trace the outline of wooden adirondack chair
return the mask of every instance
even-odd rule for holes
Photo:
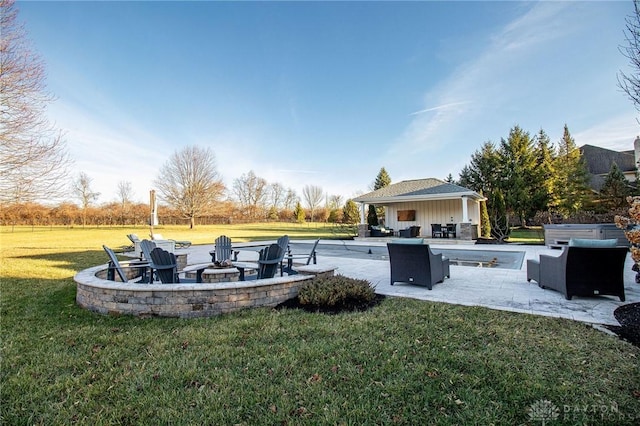
[[[309,265],[313,259],[313,264],[317,264],[316,251],[318,245],[320,240],[318,238],[314,243],[311,250],[309,254],[301,254],[297,255],[289,252],[285,255],[285,259],[287,262],[287,266],[283,268],[284,272],[287,272],[288,275],[293,275],[298,273],[293,269],[293,264],[295,259],[300,259],[304,262],[306,258],[306,262],[305,265]]]
[[[284,252],[281,246],[277,244],[272,244],[262,251],[259,259],[258,260],[258,272],[257,279],[273,278],[276,272],[281,266],[284,255]]]
[[[231,260],[236,261],[237,259],[238,251],[233,251],[232,246],[231,239],[228,237],[223,235],[215,239],[215,246],[214,250],[209,252],[212,258],[212,263],[217,261],[222,262],[226,260]]]
[[[157,247],[150,252],[150,265],[158,278],[163,284],[180,283],[177,271],[177,262],[174,254]]]
[[[109,257],[109,261],[107,273],[107,280],[116,281],[116,273],[121,281],[125,283],[129,281],[126,274],[125,269],[135,268],[141,270],[142,280],[145,278],[145,271],[148,266],[147,262],[134,261],[128,262],[120,262],[113,250],[103,244],[103,248]]]

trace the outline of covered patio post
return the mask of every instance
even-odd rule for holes
[[[466,196],[462,196],[461,198],[462,204],[462,222],[465,223],[469,222],[468,209],[467,198]]]

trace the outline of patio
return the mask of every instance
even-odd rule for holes
[[[612,312],[619,306],[640,301],[640,285],[635,283],[635,274],[631,269],[631,260],[629,255],[625,268],[625,284],[626,302],[620,302],[618,298],[605,296],[599,297],[575,297],[571,300],[566,300],[560,292],[540,289],[537,284],[526,280],[526,259],[538,259],[540,254],[558,255],[560,251],[541,246],[515,245],[459,245],[455,248],[470,250],[521,250],[526,252],[520,270],[475,267],[451,265],[451,278],[437,285],[430,291],[422,287],[397,284],[391,287],[389,261],[342,257],[337,253],[323,254],[322,245],[336,241],[321,241],[318,247],[318,265],[335,266],[338,274],[370,281],[376,288],[377,293],[386,295],[470,306],[481,306],[493,309],[570,319],[591,324],[619,325]],[[212,245],[201,245],[188,248],[190,264],[209,262]],[[371,246],[385,246],[383,242],[344,241],[344,247],[361,250]],[[451,245],[432,243],[433,248],[451,249]],[[312,244],[313,241],[297,241],[291,241],[294,248],[296,244]],[[245,251],[239,256],[250,254]]]

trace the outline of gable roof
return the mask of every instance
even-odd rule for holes
[[[420,201],[463,198],[463,195],[478,201],[486,199],[476,192],[462,186],[451,184],[435,178],[425,178],[427,179],[410,180],[399,182],[369,193],[360,196],[353,199],[353,201],[358,202],[375,204],[400,202],[407,201]]]
[[[612,163],[615,162],[622,172],[632,172],[636,170],[635,159],[635,155],[633,150],[620,152],[591,145],[583,145],[580,149],[584,158],[589,172],[594,175],[606,175],[610,170]]]

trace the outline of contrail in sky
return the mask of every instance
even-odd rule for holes
[[[408,114],[410,115],[418,115],[427,112],[444,109],[454,106],[461,105],[469,103],[469,101],[463,101],[459,102],[455,102],[441,105],[434,107],[421,110]]]

